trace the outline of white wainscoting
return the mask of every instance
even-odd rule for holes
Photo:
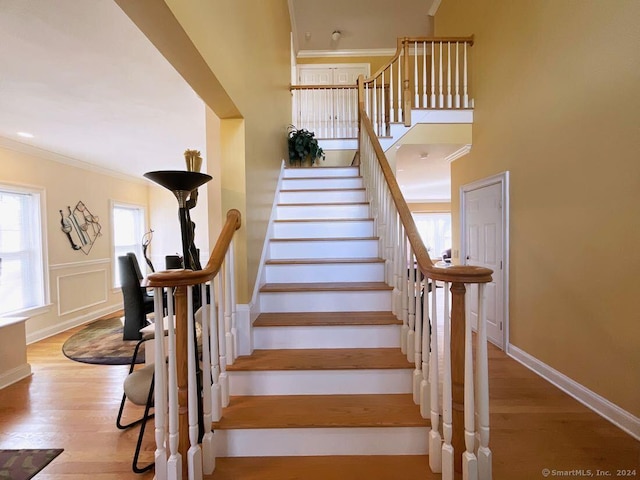
[[[107,302],[108,298],[108,277],[106,268],[72,273],[56,276],[58,315],[61,316],[66,315]]]

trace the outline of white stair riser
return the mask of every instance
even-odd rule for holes
[[[319,455],[423,455],[427,454],[428,427],[360,427],[356,428],[292,428],[216,430],[214,434],[214,440],[216,447],[216,456],[227,457],[258,456],[296,456]]]
[[[401,330],[399,325],[365,325],[359,326],[342,325],[338,326],[309,326],[267,327],[253,328],[253,346],[257,349],[295,349],[332,348],[400,348],[400,342]]]
[[[340,264],[334,263],[332,264],[311,264],[279,265],[267,264],[265,267],[266,283],[315,283],[338,282],[355,282],[384,281],[384,263],[350,263]]]
[[[298,179],[294,178],[283,178],[281,188],[283,190],[314,189],[324,189],[347,188],[363,188],[363,180],[359,177],[354,177],[352,178],[302,178]]]
[[[322,395],[345,394],[401,394],[412,393],[412,385],[413,369],[371,369],[369,370],[351,370],[265,371],[229,372],[230,390],[230,395]]]
[[[277,206],[276,215],[277,219],[281,220],[294,219],[334,219],[369,218],[369,204],[347,204],[325,205],[281,205]]]
[[[369,237],[374,235],[373,220],[356,220],[352,221],[325,222],[323,221],[306,221],[298,222],[294,221],[282,222],[274,221],[274,238],[335,238],[358,237]]]
[[[366,199],[365,190],[359,190],[341,189],[343,190],[337,190],[307,191],[303,190],[297,191],[281,191],[279,195],[279,203],[284,204],[291,203],[298,204],[303,203],[307,204],[328,203],[353,202],[364,202]]]
[[[340,167],[336,168],[328,167],[316,167],[311,170],[307,168],[286,168],[284,172],[284,178],[305,178],[312,177],[316,178],[333,177],[340,177],[359,176],[359,167]]]
[[[334,312],[357,311],[391,311],[391,294],[387,291],[330,291],[328,292],[294,292],[260,293],[260,311],[264,313],[285,312]]]
[[[270,258],[272,259],[337,258],[367,258],[378,257],[378,240],[334,240],[328,239],[320,241],[271,241],[269,247]]]

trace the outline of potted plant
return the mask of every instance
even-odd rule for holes
[[[297,129],[294,125],[290,125],[288,129],[288,139],[289,161],[290,165],[307,166],[313,166],[318,159],[325,159],[325,154],[323,150],[319,145],[314,133],[303,128]]]

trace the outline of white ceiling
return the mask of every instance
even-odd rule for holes
[[[188,148],[205,151],[205,108],[203,103],[182,78],[112,0],[0,0],[0,144],[13,148],[27,145],[50,152],[71,163],[85,163],[140,178],[145,171],[184,168],[183,151]],[[301,54],[323,51],[331,53],[372,49],[395,49],[397,35],[431,35],[430,8],[437,8],[438,0],[289,0],[293,28]],[[408,200],[440,199],[448,183],[448,170],[437,166],[442,159],[438,157],[446,147],[431,146],[404,147],[404,153],[398,156],[398,177],[406,192]],[[339,42],[330,40],[333,30],[341,30]],[[29,132],[34,138],[21,138],[17,132]],[[426,161],[418,156],[430,149]],[[447,179],[432,176],[445,174]]]
[[[187,148],[205,151],[204,104],[182,78],[112,0],[0,0],[0,136],[97,166],[139,177],[146,171],[161,169],[182,169],[184,165],[183,152]],[[35,136],[31,139],[20,138],[16,132],[28,132]]]

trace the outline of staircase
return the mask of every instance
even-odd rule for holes
[[[253,325],[253,355],[238,358],[228,369],[231,398],[221,420],[214,423],[218,457],[213,479],[390,479],[434,478],[428,468],[428,421],[422,418],[412,398],[413,365],[400,350],[401,323],[392,313],[392,288],[385,283],[385,264],[378,254],[378,242],[358,167],[285,169],[264,270],[264,282],[259,293],[260,314]]]

